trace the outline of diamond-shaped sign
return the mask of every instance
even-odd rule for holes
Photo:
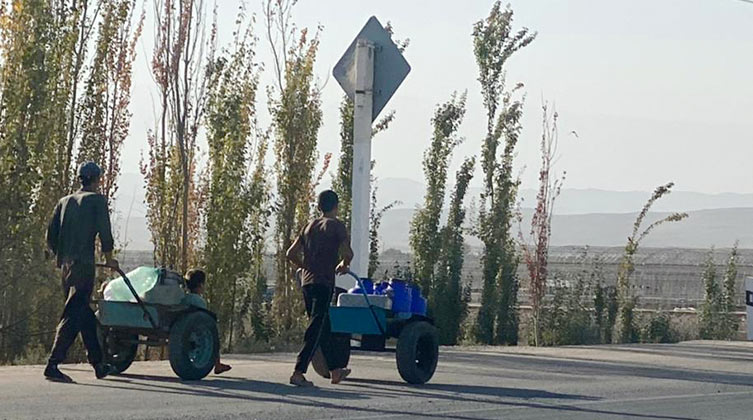
[[[372,16],[350,45],[333,70],[333,75],[351,100],[355,100],[355,56],[356,44],[359,39],[365,39],[374,44],[375,48],[373,83],[373,97],[372,122],[377,117],[410,71],[410,66],[377,18]]]

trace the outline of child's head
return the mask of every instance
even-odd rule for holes
[[[338,204],[339,200],[338,195],[334,191],[330,190],[325,190],[320,193],[318,197],[318,208],[322,213],[327,214],[337,215]]]
[[[191,293],[201,294],[203,292],[203,288],[206,281],[206,276],[205,272],[199,269],[191,269],[186,276],[186,283],[187,287]]]

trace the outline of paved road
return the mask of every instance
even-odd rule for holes
[[[321,387],[314,389],[296,389],[285,385],[294,357],[289,354],[229,356],[225,359],[235,367],[227,376],[211,376],[201,382],[182,382],[175,378],[166,362],[138,362],[123,376],[97,381],[85,365],[67,365],[63,369],[74,377],[76,384],[56,384],[43,381],[41,366],[0,367],[0,418],[85,418],[108,419],[172,418],[184,420],[213,418],[230,419],[434,419],[660,419],[675,420],[698,419],[753,419],[753,343],[688,342],[674,345],[607,346],[556,348],[462,348],[442,349],[439,369],[430,384],[418,387],[405,385],[399,378],[391,355],[356,355],[353,359],[353,379],[336,387],[312,376]]]

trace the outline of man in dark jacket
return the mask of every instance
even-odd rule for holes
[[[330,324],[328,312],[335,282],[335,273],[346,273],[349,269],[349,264],[353,257],[353,253],[345,225],[337,219],[338,205],[338,196],[334,191],[326,190],[318,196],[318,208],[323,214],[309,223],[287,251],[287,257],[293,264],[302,269],[301,281],[306,310],[310,319],[304,338],[304,344],[298,356],[293,375],[290,379],[290,383],[297,386],[313,386],[311,382],[305,379],[304,375],[316,349],[320,347],[329,367],[332,383],[338,383],[350,373],[349,369],[337,367],[336,358],[329,346]]]
[[[43,375],[49,380],[63,382],[72,382],[71,378],[60,371],[57,365],[65,360],[66,353],[80,332],[87,351],[88,362],[94,367],[96,378],[104,378],[112,368],[104,362],[97,335],[95,316],[89,303],[94,286],[95,272],[95,238],[99,236],[102,251],[105,256],[107,265],[118,269],[118,263],[112,256],[114,244],[106,198],[99,193],[101,170],[98,165],[92,162],[86,162],[79,167],[79,178],[82,188],[76,192],[61,199],[58,203],[48,227],[47,238],[48,247],[55,254],[57,266],[62,270],[62,285],[66,300],[48,363]]]

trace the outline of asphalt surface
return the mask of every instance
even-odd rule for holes
[[[707,419],[753,419],[753,343],[688,342],[672,345],[604,346],[552,348],[442,348],[437,373],[429,384],[409,387],[400,380],[392,354],[357,354],[352,359],[353,377],[340,385],[332,385],[310,370],[309,376],[319,387],[311,389],[299,389],[286,385],[294,359],[292,354],[226,356],[222,360],[233,365],[233,370],[222,376],[211,375],[203,381],[183,382],[175,377],[167,362],[137,362],[122,376],[97,381],[86,365],[66,365],[61,368],[76,380],[76,384],[51,383],[42,380],[42,366],[0,367],[0,418],[193,419],[419,419],[661,419],[674,420]]]

